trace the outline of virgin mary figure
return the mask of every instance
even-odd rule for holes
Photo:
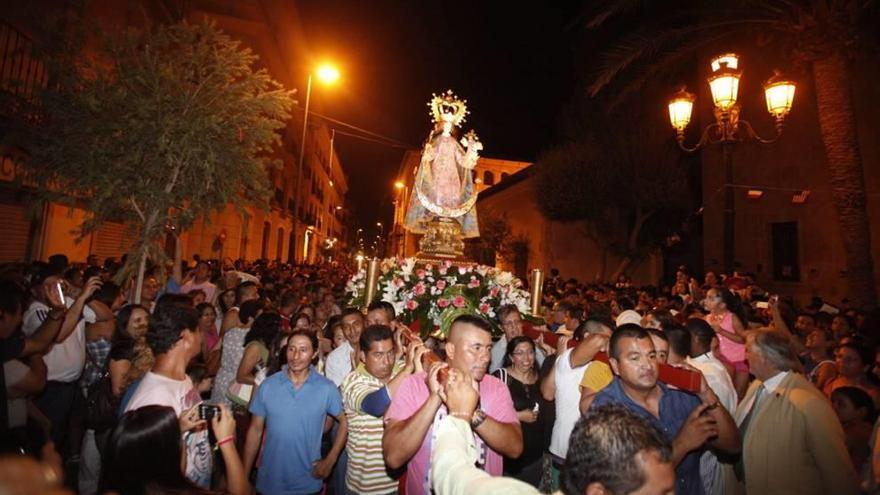
[[[404,225],[410,232],[425,233],[431,221],[443,218],[456,220],[460,225],[462,238],[479,236],[475,205],[477,197],[473,179],[473,169],[476,165],[482,145],[473,131],[469,132],[458,142],[453,134],[455,128],[460,126],[467,112],[465,102],[460,100],[450,90],[442,96],[434,96],[431,105],[435,124],[424,146],[420,164],[416,172],[413,194],[411,194]]]

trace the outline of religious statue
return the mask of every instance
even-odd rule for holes
[[[445,94],[435,95],[429,104],[434,126],[424,146],[420,164],[417,170],[404,224],[407,230],[424,235],[420,243],[422,254],[446,257],[460,257],[463,253],[463,238],[479,236],[475,204],[477,199],[472,170],[476,165],[482,145],[474,132],[470,131],[458,141],[454,135],[456,128],[461,126],[467,113],[466,102],[457,98],[449,89]]]

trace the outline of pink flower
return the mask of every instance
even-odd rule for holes
[[[449,306],[450,302],[449,299],[445,298],[438,298],[436,302],[438,308],[443,309]]]
[[[411,311],[413,311],[419,306],[418,302],[412,299],[406,303],[406,308]]]
[[[481,284],[479,280],[475,277],[472,277],[468,285],[469,288],[475,288],[480,286]]]
[[[443,290],[446,288],[447,284],[447,282],[446,281],[441,279],[436,282],[436,286],[439,290]]]
[[[439,270],[439,274],[441,275],[445,275],[448,273],[448,269],[445,267],[441,267]]]
[[[497,297],[499,291],[497,287],[492,287],[489,292],[490,297]]]
[[[403,280],[400,278],[396,278],[394,281],[394,285],[399,288],[399,287],[403,287],[405,285]]]
[[[443,265],[446,268],[448,268],[452,266],[452,262],[449,260],[444,260]]]
[[[417,269],[416,272],[417,277],[420,279],[424,279],[426,275],[426,271],[423,269]]]
[[[459,308],[463,307],[466,303],[466,301],[464,297],[460,295],[456,295],[453,299],[452,303],[454,307]]]
[[[425,270],[433,270],[433,265],[429,264],[426,264],[425,266]]]
[[[487,303],[483,303],[479,305],[479,311],[484,314],[488,314],[490,307]]]
[[[420,296],[424,294],[426,290],[425,286],[423,283],[419,282],[413,288],[413,292],[416,296]]]

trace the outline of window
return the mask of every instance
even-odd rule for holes
[[[509,174],[505,172],[504,171],[501,175],[501,181],[505,180],[508,176],[509,178]]]
[[[282,259],[284,243],[284,229],[280,227],[277,230],[277,244],[276,259]]]
[[[270,236],[271,226],[269,222],[264,222],[262,238],[261,254],[261,258],[267,259],[268,257],[269,240]]]
[[[771,236],[773,271],[774,280],[783,281],[800,281],[799,262],[798,223],[795,221],[791,222],[771,223]]]
[[[483,183],[486,185],[490,186],[495,184],[495,180],[493,172],[487,170],[487,171],[484,172]]]

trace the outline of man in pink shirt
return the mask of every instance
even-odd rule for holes
[[[486,373],[489,362],[492,343],[490,324],[478,316],[462,315],[453,322],[445,348],[448,362],[433,367],[429,373],[414,374],[404,380],[394,396],[385,416],[386,429],[383,439],[383,451],[388,469],[395,470],[407,464],[406,494],[411,495],[430,494],[430,463],[434,432],[441,419],[449,415],[458,416],[470,422],[480,456],[476,465],[492,475],[502,476],[504,456],[516,458],[521,454],[523,446],[522,433],[508,389],[500,380]],[[441,367],[451,366],[471,376],[480,390],[480,407],[472,414],[456,411],[448,411],[445,405],[445,397],[437,377]]]

